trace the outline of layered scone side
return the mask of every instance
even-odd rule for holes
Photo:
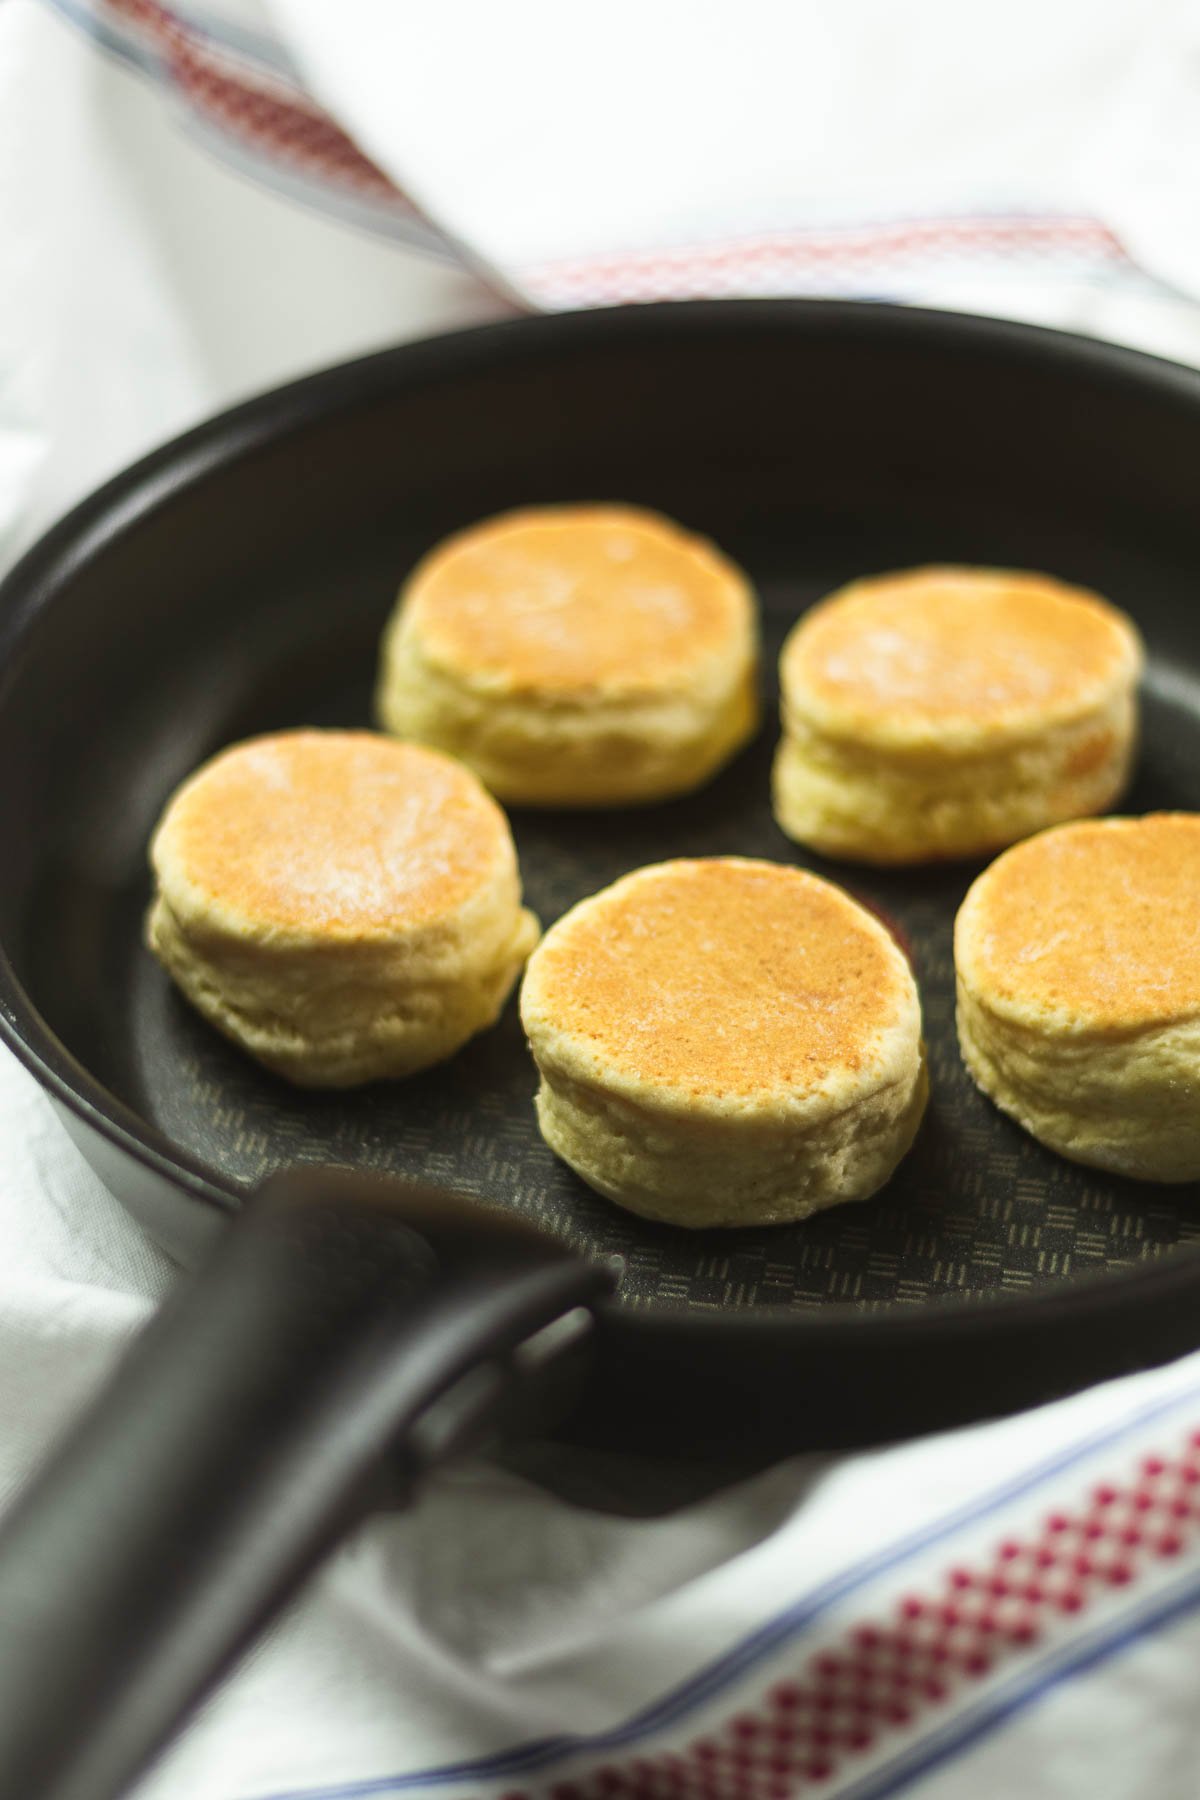
[[[802,871],[745,859],[674,861],[634,872],[564,915],[531,959],[522,989],[522,1017],[542,1079],[537,1100],[538,1121],[548,1144],[598,1191],[642,1216],[693,1227],[762,1225],[798,1220],[835,1203],[866,1198],[886,1182],[914,1139],[927,1096],[918,994],[907,961],[882,925],[841,891]]]
[[[957,1014],[959,1040],[964,1062],[978,1087],[1030,1134],[1068,1159],[1115,1173],[1168,1183],[1200,1179],[1200,1021],[1194,1020],[1113,1037],[1081,1030],[1048,1038],[1040,1030],[1024,1028],[978,1002],[960,978]]]
[[[981,1090],[1043,1144],[1074,1161],[1139,1179],[1176,1182],[1200,1179],[1200,952],[1194,923],[1200,888],[1200,817],[1168,814],[1075,823],[1049,830],[1005,853],[974,883],[961,908],[955,927],[959,1042],[966,1067]]]
[[[1137,709],[1133,691],[1122,691],[1109,704],[1068,723],[996,749],[966,752],[952,761],[927,748],[883,748],[842,740],[813,731],[798,714],[788,712],[772,775],[774,811],[786,834],[827,854],[883,866],[981,854],[1000,848],[1053,824],[1104,811],[1127,786],[1136,745]]]
[[[715,546],[653,513],[628,506],[532,508],[481,523],[437,546],[409,577],[384,637],[377,701],[379,721],[396,736],[435,745],[464,760],[500,799],[528,805],[592,806],[649,802],[694,789],[712,776],[752,735],[758,724],[756,605],[747,579]]]
[[[338,1087],[410,1074],[444,1058],[496,1019],[538,934],[537,920],[521,906],[519,874],[507,820],[470,774],[438,754],[363,733],[293,732],[234,746],[186,781],[168,805],[150,848],[158,889],[147,919],[147,942],[189,1000],[208,1021],[272,1070],[299,1084]]]
[[[1137,731],[1136,687],[1142,664],[1141,642],[1130,620],[1097,595],[1026,572],[930,567],[859,581],[818,603],[793,629],[780,660],[783,732],[773,776],[775,814],[785,833],[823,852],[883,864],[978,854],[1067,818],[1104,811],[1128,781]]]
[[[597,1085],[573,1079],[548,1056],[542,1062],[536,1115],[546,1143],[596,1191],[642,1217],[693,1228],[744,1227],[794,1222],[839,1203],[868,1198],[886,1184],[914,1140],[928,1100],[928,1083],[922,1054],[917,1078],[900,1077],[851,1109],[808,1128],[770,1126],[764,1121],[703,1119],[683,1129],[664,1120],[655,1108],[621,1100]]]

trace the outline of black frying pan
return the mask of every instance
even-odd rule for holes
[[[230,739],[290,724],[366,723],[377,639],[402,574],[445,531],[515,503],[609,497],[654,505],[713,537],[751,571],[764,601],[767,667],[802,607],[849,576],[931,560],[1034,567],[1098,588],[1135,615],[1149,642],[1144,741],[1128,809],[1200,808],[1200,376],[1135,354],[1013,325],[850,303],[752,302],[634,309],[504,325],[381,354],[256,400],[157,453],[72,513],[12,573],[2,591],[0,1025],[106,1183],[178,1259],[191,1263],[272,1170],[330,1163],[457,1187],[541,1228],[542,1238],[431,1220],[427,1205],[313,1174],[300,1198],[259,1204],[142,1359],[139,1432],[126,1406],[91,1423],[89,1455],[107,1459],[110,1520],[81,1519],[82,1461],[64,1502],[45,1489],[16,1521],[31,1613],[74,1542],[99,1543],[138,1487],[138,1528],[179,1590],[125,1633],[131,1665],[153,1645],[164,1693],[136,1755],[344,1524],[376,1496],[366,1477],[404,1424],[404,1477],[545,1389],[559,1339],[533,1335],[584,1302],[595,1313],[592,1360],[566,1431],[588,1444],[742,1461],[911,1433],[1008,1409],[1166,1358],[1200,1342],[1196,1190],[1143,1186],[1072,1166],[1043,1151],[975,1094],[960,1065],[953,1031],[952,919],[975,866],[883,874],[810,858],[777,832],[767,798],[773,727],[703,794],[643,812],[514,816],[529,900],[545,921],[630,867],[666,856],[729,851],[804,863],[843,882],[889,918],[910,947],[922,987],[934,1096],[916,1148],[881,1196],[797,1227],[698,1235],[642,1223],[592,1195],[540,1144],[532,1119],[533,1074],[514,1012],[448,1064],[412,1082],[328,1097],[300,1093],[264,1074],[199,1022],[140,948],[147,837],[165,797],[186,772]],[[154,1486],[164,1463],[198,1481],[219,1420],[229,1519],[187,1528],[214,1541],[188,1563]],[[190,1580],[192,1661],[161,1650]],[[301,1491],[312,1503],[284,1548],[278,1521]],[[132,1764],[132,1726],[105,1766],[111,1787]],[[171,1336],[190,1332],[193,1382],[170,1361]],[[76,1587],[97,1559],[126,1577],[110,1553],[73,1557]],[[20,1789],[98,1799],[96,1770],[87,1785]],[[622,1271],[613,1297],[596,1299],[612,1256]],[[215,1589],[247,1596],[213,1622]],[[107,1688],[93,1715],[128,1723]],[[249,1395],[248,1364],[276,1370]],[[336,1420],[360,1421],[335,1454]],[[29,1666],[20,1644],[0,1670]]]

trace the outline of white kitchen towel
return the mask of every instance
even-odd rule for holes
[[[155,444],[223,406],[309,370],[404,338],[496,317],[512,308],[444,255],[434,258],[384,207],[382,220],[324,175],[311,183],[293,170],[307,112],[272,110],[257,86],[235,88],[245,107],[256,101],[292,150],[275,159],[188,107],[166,65],[108,27],[108,8],[70,14],[29,0],[3,0],[0,20],[0,564],[10,559],[75,499]],[[322,149],[330,133],[317,122]]]
[[[1016,0],[993,10],[933,0],[846,0],[836,8],[777,0],[611,0],[598,11],[533,0],[493,8],[456,0],[420,13],[370,0],[266,0],[291,66],[384,173],[509,290],[547,308],[704,294],[861,293],[1056,320],[1162,348],[1165,335],[1200,350],[1193,319],[1177,299],[1200,296],[1200,4],[1195,0]]]
[[[848,0],[841,7],[645,5],[399,8],[368,0],[158,5],[154,0],[5,0],[0,16],[0,540],[10,555],[82,490],[158,439],[254,389],[381,343],[527,306],[704,293],[837,292],[959,305],[1073,326],[1199,361],[1195,5],[1013,1],[1003,9]],[[867,1455],[799,1460],[664,1518],[621,1518],[562,1502],[509,1472],[478,1464],[442,1476],[410,1515],[375,1520],[346,1545],[140,1789],[141,1800],[328,1800],[406,1794],[776,1800],[798,1793],[1185,1800],[1200,1762],[1194,1671],[1200,1643],[1200,1357],[1021,1418]],[[0,1485],[9,1494],[96,1385],[171,1278],[169,1267],[80,1164],[28,1075],[0,1058]]]

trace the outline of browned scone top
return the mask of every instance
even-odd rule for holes
[[[1140,638],[1126,616],[1099,596],[1043,575],[1018,571],[932,566],[862,579],[826,598],[803,617],[785,647],[781,665],[784,699],[830,734],[901,747],[1003,739],[1083,716],[1135,681],[1141,666]]]
[[[256,929],[330,940],[384,938],[452,913],[514,856],[505,816],[469,771],[441,753],[365,731],[296,730],[248,741],[220,753],[188,780],[173,799],[154,841],[152,857],[176,911],[247,923]]]
[[[1083,821],[1049,830],[1006,851],[973,885],[956,924],[955,956],[962,981],[996,1013],[1067,1018],[1079,1032],[1116,1034],[1200,1017],[1200,815],[1162,812],[1144,817]]]
[[[732,1105],[783,1093],[803,1099],[887,1061],[898,1017],[916,1017],[916,996],[908,966],[886,929],[838,888],[800,869],[765,862],[729,858],[672,861],[636,872],[573,910],[545,939],[526,979],[522,1004],[527,1020],[552,1021],[556,1039],[605,1069],[609,1082],[622,1078],[642,1089],[724,1099]]]
[[[745,576],[712,543],[645,509],[613,504],[526,508],[483,521],[445,540],[419,564],[406,585],[403,603],[431,663],[510,693],[650,692],[707,664],[747,628],[753,603]]]

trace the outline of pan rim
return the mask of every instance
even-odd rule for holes
[[[815,334],[828,331],[1005,354],[1160,391],[1200,407],[1200,372],[1143,351],[1024,322],[882,302],[799,298],[665,302],[505,320],[404,343],[341,362],[252,396],[158,446],[80,500],[29,547],[0,582],[0,703],[15,678],[13,651],[64,582],[116,536],[132,529],[182,489],[325,415],[359,406],[388,386],[436,381],[490,367],[498,354],[552,354],[575,344],[744,330],[749,322]],[[1163,1258],[1132,1269],[1066,1277],[1028,1292],[948,1296],[917,1306],[898,1302],[870,1309],[835,1300],[810,1309],[766,1304],[717,1310],[701,1319],[658,1302],[635,1309],[639,1330],[772,1337],[783,1327],[829,1346],[949,1341],[998,1329],[1021,1330],[1070,1313],[1082,1322],[1122,1298],[1170,1301],[1200,1294],[1200,1246],[1179,1246]],[[215,1178],[104,1087],[50,1029],[16,975],[4,943],[0,940],[0,1039],[45,1091],[120,1153],[172,1184],[184,1201],[223,1215],[236,1212],[240,1190]]]

